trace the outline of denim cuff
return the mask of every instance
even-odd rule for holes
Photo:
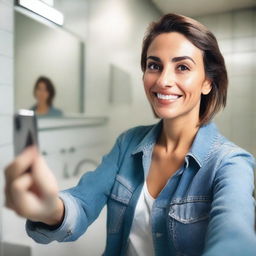
[[[68,193],[64,192],[60,192],[59,195],[60,199],[63,201],[65,209],[65,213],[63,221],[55,230],[53,227],[40,222],[34,222],[30,220],[26,220],[26,231],[29,237],[30,237],[38,243],[47,244],[55,240],[59,242],[63,242],[69,240],[74,232],[76,224],[76,220],[78,219],[79,211],[76,200]]]

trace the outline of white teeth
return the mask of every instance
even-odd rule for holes
[[[158,93],[157,92],[157,97],[160,99],[175,100],[179,98],[179,96],[177,95],[166,95]]]

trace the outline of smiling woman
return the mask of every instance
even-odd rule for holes
[[[28,235],[40,243],[48,243],[56,240],[60,242],[74,241],[86,231],[88,227],[98,216],[103,207],[107,205],[107,240],[104,256],[151,256],[176,255],[193,256],[197,255],[210,256],[223,255],[256,256],[256,239],[254,229],[254,204],[253,191],[254,187],[253,170],[255,163],[253,156],[221,135],[211,118],[226,104],[227,90],[227,74],[224,61],[214,36],[206,27],[194,20],[184,16],[173,14],[167,14],[158,21],[151,24],[144,39],[141,58],[141,63],[145,93],[154,112],[161,120],[155,124],[147,126],[138,126],[123,132],[117,139],[111,151],[103,157],[101,164],[92,172],[87,172],[75,187],[59,192],[56,180],[35,148],[30,148],[16,158],[6,169],[6,205],[27,219],[26,228]]]

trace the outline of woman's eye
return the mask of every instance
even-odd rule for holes
[[[179,65],[178,68],[179,71],[185,71],[190,69],[186,66],[184,65]]]
[[[151,70],[160,70],[160,66],[158,64],[154,63],[149,63],[147,66],[148,69]]]

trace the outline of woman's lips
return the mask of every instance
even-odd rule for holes
[[[163,105],[168,105],[175,102],[181,98],[182,96],[183,95],[173,94],[168,94],[154,93],[154,97],[158,100],[156,101]]]

